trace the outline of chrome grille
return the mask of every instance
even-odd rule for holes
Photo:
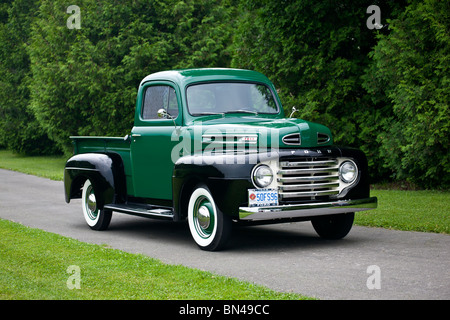
[[[294,198],[298,198],[302,200],[314,199],[318,196],[326,196],[337,195],[339,191],[338,162],[336,159],[325,159],[309,158],[307,159],[299,159],[288,161],[281,161],[278,173],[279,195],[282,200],[294,200]]]

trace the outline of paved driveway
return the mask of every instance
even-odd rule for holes
[[[236,228],[230,249],[219,252],[205,252],[198,249],[191,238],[186,224],[160,221],[114,213],[109,230],[103,231],[91,231],[83,220],[79,199],[66,204],[64,200],[63,183],[0,169],[0,218],[6,219],[90,243],[103,244],[132,253],[141,253],[171,264],[180,264],[261,284],[279,291],[294,292],[325,299],[450,299],[450,235],[388,230],[377,228],[354,227],[346,238],[337,242],[319,239],[309,222]]]

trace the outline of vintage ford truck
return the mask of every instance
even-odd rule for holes
[[[144,78],[139,85],[135,113],[134,126],[126,137],[105,137],[73,136],[74,154],[67,162],[64,173],[65,199],[81,198],[83,214],[89,227],[95,230],[105,230],[109,225],[113,211],[132,215],[176,221],[188,221],[189,230],[196,244],[203,250],[218,250],[226,244],[235,223],[248,224],[311,221],[319,236],[330,239],[339,239],[347,235],[353,224],[354,212],[377,208],[377,197],[370,197],[367,160],[364,154],[357,149],[334,146],[331,131],[325,126],[299,119],[285,118],[283,108],[274,86],[268,78],[256,71],[233,69],[210,68],[165,71],[152,74]]]

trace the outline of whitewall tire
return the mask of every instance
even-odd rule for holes
[[[203,185],[201,185],[195,188],[190,197],[188,207],[188,221],[190,232],[194,240],[199,247],[204,250],[212,251],[222,249],[230,237],[231,233],[231,218],[225,215],[218,209],[208,188]]]
[[[84,184],[82,191],[82,209],[85,220],[88,225],[91,229],[98,230],[103,230],[107,229],[111,220],[112,214],[111,210],[99,209],[97,205],[97,197],[94,190],[93,186],[89,178]]]

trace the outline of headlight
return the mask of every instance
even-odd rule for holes
[[[350,183],[354,182],[358,174],[358,169],[356,165],[353,161],[345,161],[340,165],[339,172],[339,176],[342,181],[346,183]]]
[[[270,185],[273,179],[273,175],[272,171],[269,166],[265,165],[259,165],[254,169],[253,174],[253,180],[255,185],[260,188],[264,188]]]

